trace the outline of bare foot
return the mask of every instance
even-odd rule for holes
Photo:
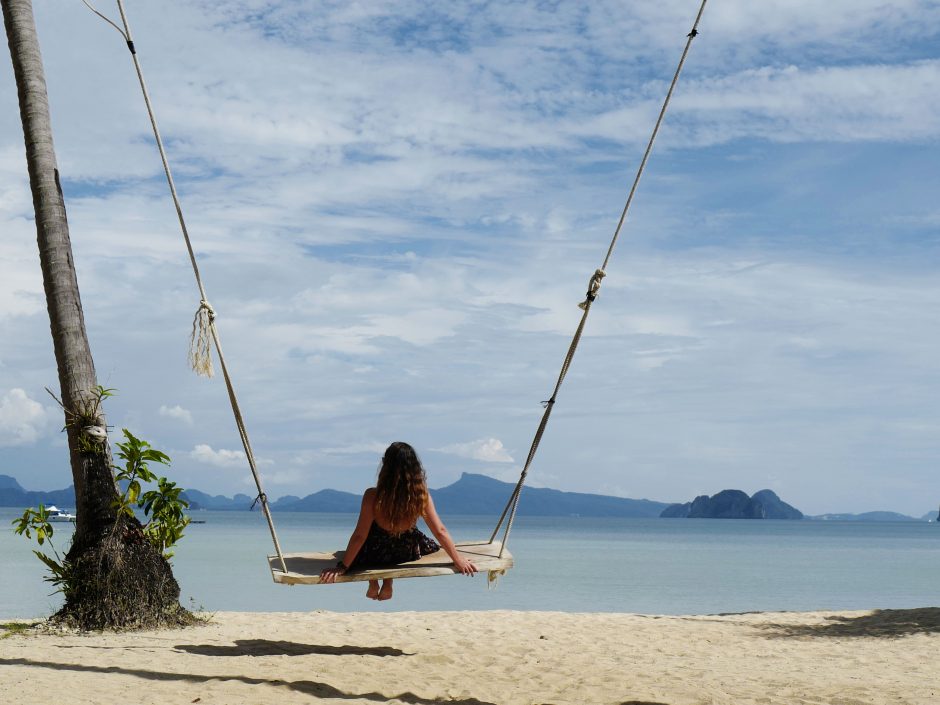
[[[381,601],[387,600],[392,598],[393,594],[393,579],[388,579],[383,581],[381,588],[378,594],[377,599]]]
[[[380,599],[380,593],[379,582],[376,580],[370,580],[366,595],[367,598],[375,600]]]

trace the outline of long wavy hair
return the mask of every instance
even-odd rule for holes
[[[403,442],[394,442],[385,451],[379,471],[376,489],[376,509],[389,524],[389,528],[394,532],[400,533],[413,527],[426,508],[428,495],[425,472],[413,447]]]

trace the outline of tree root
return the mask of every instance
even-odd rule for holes
[[[52,621],[66,627],[81,630],[130,630],[188,626],[198,621],[194,615],[179,604],[180,589],[168,561],[146,540],[137,521],[119,521],[111,530],[97,541],[84,545],[74,544],[66,558],[67,578],[64,585],[65,605],[52,617]]]

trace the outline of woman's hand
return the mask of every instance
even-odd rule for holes
[[[343,575],[347,572],[346,566],[340,561],[336,566],[322,570],[320,576],[320,581],[323,583],[334,583],[337,577]]]
[[[468,576],[472,576],[478,570],[472,562],[462,556],[458,556],[454,561],[454,565],[457,572],[461,573]]]

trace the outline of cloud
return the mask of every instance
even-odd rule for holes
[[[785,66],[765,66],[685,81],[670,110],[669,126],[662,138],[670,146],[705,146],[752,138],[783,142],[862,141],[908,142],[936,139],[940,134],[940,60],[924,60],[903,64],[873,64],[813,67]],[[661,103],[662,84],[655,82],[643,89],[651,95],[597,115],[578,124],[574,131],[585,138],[603,137],[620,141],[643,139]]]
[[[175,405],[171,407],[165,405],[161,405],[158,412],[160,416],[181,421],[187,425],[192,426],[193,424],[193,419],[192,414],[189,410],[185,409],[179,405]]]
[[[239,450],[231,450],[223,449],[215,450],[207,444],[198,444],[190,453],[190,457],[199,462],[220,467],[226,467],[247,466],[247,459],[245,453]]]
[[[307,476],[304,472],[297,468],[289,468],[287,469],[263,473],[262,480],[264,485],[296,487],[302,484]],[[253,479],[247,476],[245,483],[253,486]]]
[[[40,403],[30,398],[24,390],[19,388],[13,388],[0,399],[0,447],[24,445],[34,443],[41,436],[47,425],[49,418],[48,412]]]
[[[505,448],[501,440],[494,438],[488,438],[464,443],[458,443],[434,449],[443,453],[490,463],[511,463],[515,461]]]
[[[322,448],[320,452],[327,455],[348,455],[371,454],[382,456],[389,444],[378,442],[369,442],[367,443],[355,443],[347,445]]]

